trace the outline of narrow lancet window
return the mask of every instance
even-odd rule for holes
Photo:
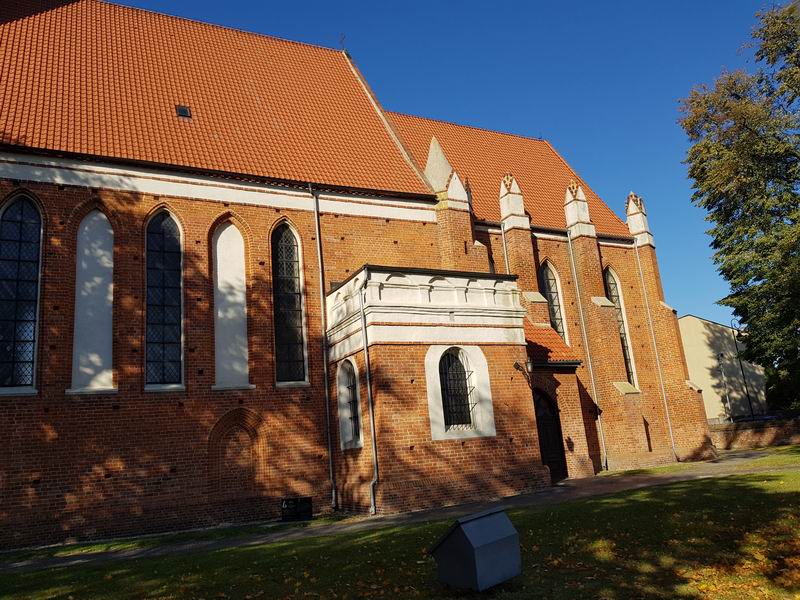
[[[549,315],[551,325],[556,332],[568,343],[567,333],[563,310],[563,305],[558,275],[550,263],[546,262],[541,266],[540,279],[540,290],[542,294],[546,299],[548,303]]]
[[[180,230],[177,223],[169,213],[165,211],[153,216],[147,228],[147,304],[146,339],[146,385],[177,385],[183,382],[183,359],[182,340],[183,336],[182,299],[182,247]]]
[[[616,314],[619,330],[619,334],[626,372],[628,382],[632,385],[636,385],[632,356],[632,352],[625,313],[624,301],[618,279],[611,269],[606,268],[604,272],[604,280],[606,296],[615,306]]]
[[[0,388],[34,387],[39,294],[40,276],[40,253],[42,230],[42,221],[40,213],[31,199],[25,196],[20,196],[7,205],[0,218]]]
[[[272,262],[274,315],[276,381],[279,383],[302,382],[306,380],[305,348],[301,278],[301,266],[298,239],[289,225],[283,224],[274,230],[272,237]]]

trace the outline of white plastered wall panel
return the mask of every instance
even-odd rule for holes
[[[469,364],[468,368],[472,371],[470,383],[473,387],[475,407],[472,412],[473,428],[446,429],[444,415],[439,367],[440,359],[446,351],[455,346],[443,345],[431,345],[428,350],[425,359],[425,368],[431,436],[433,440],[463,439],[481,437],[492,437],[496,435],[489,370],[486,359],[480,347],[476,346],[461,346],[457,347],[466,357]]]
[[[215,388],[240,388],[249,386],[249,364],[247,326],[245,249],[243,237],[237,227],[230,221],[218,226],[213,235],[212,243],[213,249],[215,328]]]
[[[95,392],[113,390],[113,280],[114,258],[114,234],[113,229],[105,214],[98,210],[92,210],[81,222],[78,229],[76,267],[72,378],[71,392]]]

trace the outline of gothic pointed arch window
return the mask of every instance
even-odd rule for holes
[[[619,335],[626,372],[627,381],[632,385],[636,386],[636,380],[630,336],[625,311],[624,299],[618,277],[609,267],[604,270],[604,281],[606,296],[614,305],[619,329]]]
[[[354,364],[350,359],[346,359],[340,363],[337,376],[338,400],[342,449],[360,448],[362,444],[361,437],[361,415],[358,385],[358,378]]]
[[[540,271],[540,291],[547,301],[551,326],[561,336],[565,343],[569,343],[564,310],[563,298],[560,283],[560,279],[554,267],[547,261],[542,264]]]
[[[298,238],[293,230],[287,223],[283,223],[274,230],[271,237],[272,253],[272,272],[274,319],[276,380],[279,383],[294,383],[306,381],[305,341],[300,250]]]
[[[469,429],[473,427],[472,411],[473,407],[473,388],[472,373],[465,353],[458,348],[450,348],[442,354],[439,363],[439,373],[445,430],[456,429]]]
[[[35,381],[36,349],[39,301],[42,225],[42,219],[36,204],[27,195],[21,195],[10,201],[4,208],[0,217],[0,388],[33,388]]]
[[[147,265],[146,284],[146,350],[145,381],[147,386],[178,386],[183,384],[183,313],[182,290],[182,237],[178,224],[168,211],[160,211],[149,221],[146,232]]]

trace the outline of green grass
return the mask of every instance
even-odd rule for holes
[[[792,467],[800,467],[800,445],[793,445],[791,446],[781,446],[759,449],[759,451],[767,452],[767,455],[753,460],[740,466],[741,469],[783,468]]]
[[[346,520],[349,517],[336,515],[317,516],[313,521],[284,523],[275,521],[233,526],[223,526],[199,530],[93,542],[62,544],[47,547],[7,552],[0,552],[0,563],[15,562],[34,559],[65,558],[109,552],[121,552],[143,550],[174,544],[197,541],[211,541],[235,538],[244,538],[272,534],[289,529],[314,528]]]
[[[613,477],[635,475],[644,475],[667,474],[678,473],[691,470],[696,467],[696,462],[676,463],[655,467],[613,471],[602,471],[597,475],[605,477]]]
[[[800,470],[688,481],[551,506],[508,511],[519,532],[523,555],[523,575],[494,589],[487,597],[498,599],[565,598],[790,598],[800,593]],[[435,564],[426,551],[448,527],[449,521],[423,524],[222,550],[11,575],[0,575],[0,597],[5,598],[281,598],[438,598],[471,597],[446,589],[437,582]]]

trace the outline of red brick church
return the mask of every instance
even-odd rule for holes
[[[700,457],[712,452],[700,392],[689,382],[675,312],[665,301],[645,205],[635,193],[615,199],[627,219],[622,221],[546,141],[385,111],[347,53],[91,0],[5,0],[0,7],[0,482],[0,545],[10,546],[275,517],[283,497],[311,496],[315,510],[404,511],[522,493],[570,477]]]

